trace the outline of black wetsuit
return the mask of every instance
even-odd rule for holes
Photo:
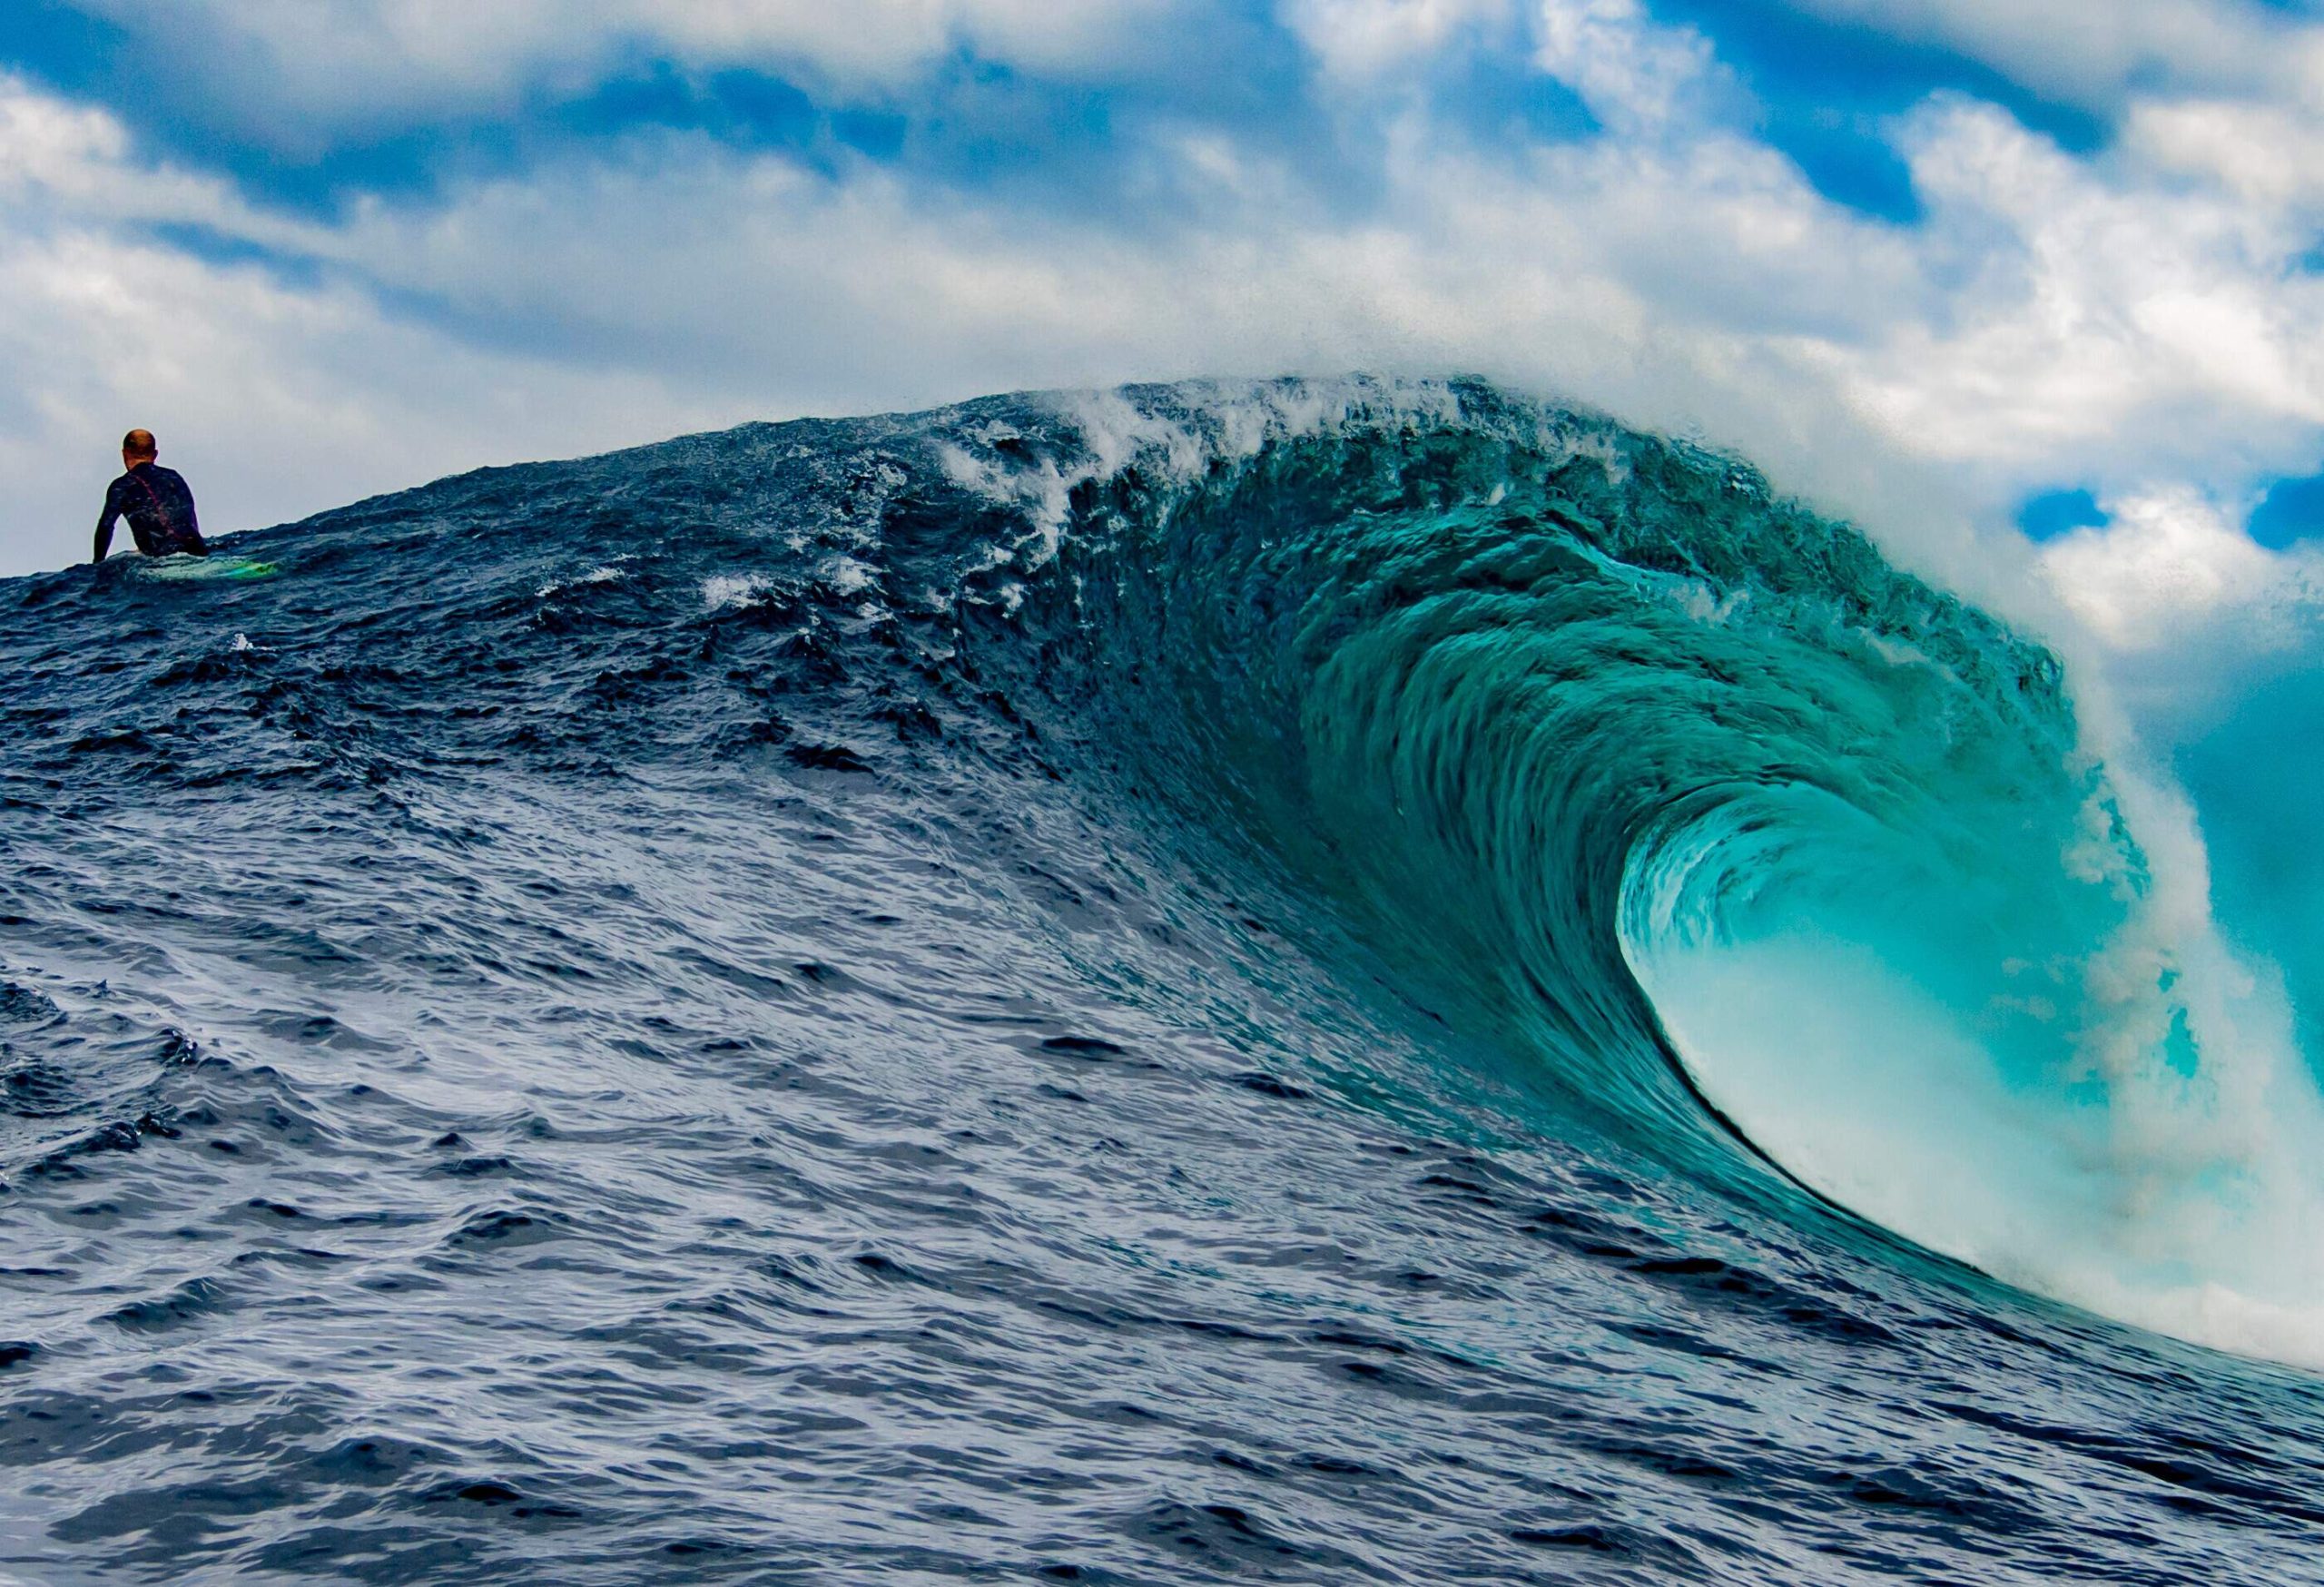
[[[153,461],[139,462],[111,484],[95,536],[94,559],[102,562],[109,553],[116,520],[125,517],[138,549],[148,557],[176,554],[208,555],[208,548],[201,534],[192,494],[182,476]]]

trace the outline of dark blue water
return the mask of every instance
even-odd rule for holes
[[[992,401],[916,418],[759,427],[582,462],[487,471],[227,542],[274,577],[172,579],[125,560],[0,586],[0,1575],[18,1582],[2256,1582],[2324,1581],[2324,1396],[2308,1375],[2162,1337],[2004,1285],[1894,1235],[1762,1126],[1783,1099],[1671,1038],[1649,991],[1694,961],[1848,926],[1935,1000],[1962,1004],[2033,944],[2070,1001],[2077,941],[2118,941],[2144,884],[2133,838],[2111,829],[2112,880],[2049,873],[2109,802],[2047,656],[1718,459],[1472,388],[1350,385]],[[2034,1119],[2100,1117],[2132,1082],[2052,1069],[2034,1024],[1986,1021],[1980,1040]],[[1993,1191],[1974,1147],[1923,1114],[1906,1205],[1949,1208]],[[2073,1294],[2072,1257],[1968,1215],[1955,1254],[2014,1256],[2034,1287]]]

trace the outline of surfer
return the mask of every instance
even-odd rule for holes
[[[93,561],[102,563],[109,554],[116,519],[126,518],[139,552],[153,557],[178,554],[206,557],[210,551],[200,532],[192,492],[182,475],[157,463],[158,447],[151,431],[134,428],[123,437],[122,453],[125,472],[110,485],[95,535]]]

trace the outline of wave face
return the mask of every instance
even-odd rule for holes
[[[229,543],[282,569],[268,580],[172,580],[126,562],[1,586],[0,1141],[7,1244],[0,1571],[57,1582],[179,1573],[380,1581],[846,1579],[1832,1581],[2024,1571],[2110,1581],[2310,1580],[2322,1403],[2309,1379],[2099,1317],[2305,1360],[2317,1285],[2297,1246],[2314,1090],[2181,877],[2169,806],[2086,744],[2053,658],[1722,458],[1475,385],[1354,381],[993,399],[924,416],[754,427],[577,463],[486,471]]]

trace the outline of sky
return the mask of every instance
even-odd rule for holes
[[[142,424],[193,482],[211,530],[260,527],[482,464],[574,455],[752,419],[915,408],[1006,389],[1292,372],[1476,372],[1744,452],[1787,488],[1856,518],[1936,573],[2006,603],[2038,586],[2067,641],[2158,672],[2186,646],[2282,648],[2314,608],[2324,523],[2324,14],[2288,0],[9,0],[0,27],[0,576],[83,559],[121,431]]]

